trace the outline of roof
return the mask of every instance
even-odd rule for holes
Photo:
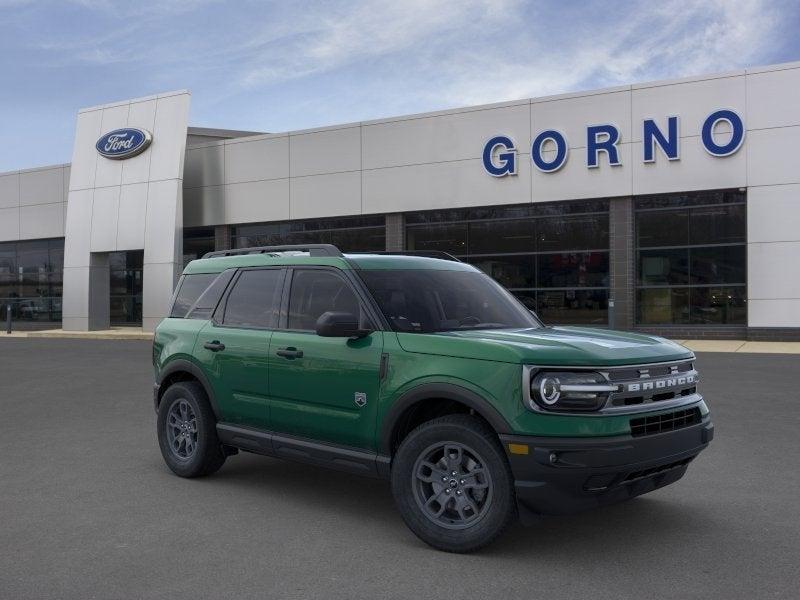
[[[345,270],[357,269],[370,270],[436,270],[459,271],[473,271],[477,269],[469,264],[455,261],[419,256],[376,254],[346,254],[342,256],[310,256],[306,254],[248,254],[198,259],[189,263],[184,270],[184,274],[215,273],[231,268],[267,266],[330,266]]]

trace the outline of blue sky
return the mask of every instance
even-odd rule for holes
[[[82,107],[186,87],[192,92],[191,125],[273,132],[688,75],[800,59],[800,3],[793,0],[578,1],[526,2],[511,0],[278,1],[150,0],[0,0],[0,172],[70,161],[76,110]]]

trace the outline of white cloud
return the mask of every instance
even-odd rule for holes
[[[124,23],[126,36],[113,26],[88,36],[81,32],[36,39],[34,46],[51,54],[54,66],[140,64],[159,71],[161,78],[204,72],[220,79],[206,82],[219,95],[247,93],[298,80],[329,75],[345,69],[358,70],[357,85],[367,87],[406,78],[405,93],[431,103],[448,106],[498,101],[570,91],[588,86],[613,85],[729,69],[761,61],[778,42],[781,19],[781,6],[767,0],[664,0],[660,2],[610,3],[606,9],[593,4],[533,2],[514,0],[352,0],[339,2],[228,4],[223,9],[240,18],[213,20],[214,0],[115,2],[108,0],[71,0],[72,4]],[[202,31],[188,17],[209,14]]]
[[[574,35],[567,27],[563,30],[558,45],[545,48],[536,43],[537,31],[531,31],[531,38],[520,40],[511,60],[499,53],[487,54],[483,50],[448,61],[450,78],[442,96],[447,104],[471,104],[553,94],[594,87],[620,85],[656,79],[687,76],[729,70],[769,60],[770,52],[779,42],[780,15],[774,4],[760,0],[740,0],[734,3],[720,0],[667,1],[659,5],[647,3],[588,35]]]
[[[404,104],[424,104],[426,109],[501,101],[646,80],[685,76],[730,69],[766,61],[780,40],[781,7],[767,0],[670,0],[663,2],[609,3],[608,8],[564,3],[562,11],[542,2],[532,4],[508,0],[469,0],[446,2],[381,0],[315,5],[299,15],[266,22],[242,42],[229,48],[234,78],[231,82],[249,92],[306,78],[317,78],[346,69],[361,70],[353,94],[375,89],[391,80],[404,89]]]
[[[242,74],[241,81],[248,86],[267,84],[330,71],[356,63],[368,63],[373,59],[404,53],[410,60],[428,45],[441,46],[443,41],[465,34],[478,22],[490,27],[499,22],[499,14],[516,3],[509,0],[444,0],[361,1],[333,7],[329,4],[323,4],[305,13],[287,30],[270,22],[261,34],[254,37],[245,47],[253,52],[247,59],[248,66]]]

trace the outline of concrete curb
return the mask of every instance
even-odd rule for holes
[[[85,332],[81,331],[65,331],[60,329],[33,331],[19,331],[8,334],[0,333],[0,339],[5,338],[40,338],[63,339],[81,339],[104,340],[153,340],[153,333],[145,332],[138,328],[115,328],[110,330],[92,331]]]
[[[673,340],[698,353],[708,352],[727,353],[761,353],[784,354],[800,354],[800,342],[763,342],[739,340]],[[128,328],[122,327],[109,330],[82,332],[78,331],[66,331],[59,329],[35,331],[17,331],[10,334],[0,333],[0,339],[7,338],[52,338],[75,339],[118,340],[153,340],[153,333],[143,331],[139,328]]]
[[[744,353],[764,353],[787,354],[800,354],[800,342],[770,342],[735,340],[673,340],[696,352]]]

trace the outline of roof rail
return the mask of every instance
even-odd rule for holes
[[[263,254],[287,252],[293,251],[308,252],[310,256],[315,257],[329,256],[330,257],[343,257],[342,252],[335,246],[331,244],[302,244],[300,245],[286,245],[253,247],[237,249],[214,251],[206,253],[202,258],[219,258],[231,256],[236,256],[252,254]]]
[[[434,250],[428,251],[362,251],[350,253],[351,254],[364,254],[387,255],[416,256],[446,260],[457,262],[462,262],[460,259],[447,252]]]

